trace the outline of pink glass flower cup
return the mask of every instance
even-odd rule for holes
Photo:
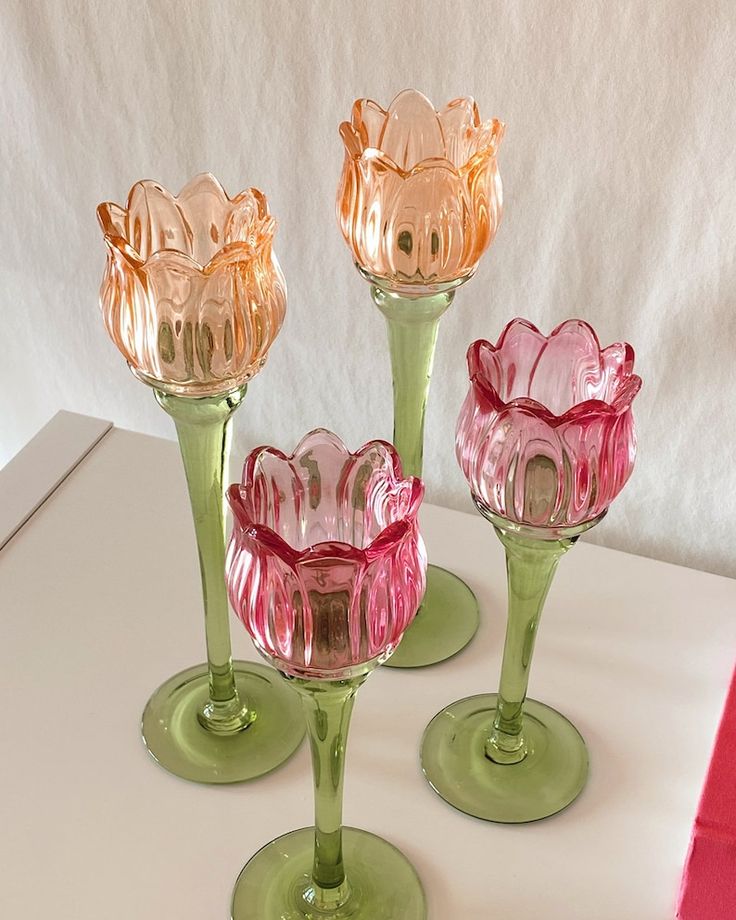
[[[560,559],[586,531],[597,524],[631,475],[636,449],[632,404],[642,382],[633,371],[634,351],[625,342],[602,348],[593,329],[580,319],[563,322],[547,337],[526,320],[516,319],[507,325],[496,344],[477,340],[468,351],[470,389],[459,415],[456,444],[457,457],[478,508],[493,526],[505,550],[508,591],[508,618],[498,693],[476,695],[447,705],[428,725],[422,745],[422,767],[434,790],[457,809],[487,820],[509,823],[534,821],[556,813],[571,803],[583,789],[588,776],[588,751],[575,726],[554,708],[527,697],[529,673],[542,610]]]
[[[369,99],[355,100],[351,120],[339,126],[346,153],[337,198],[337,213],[342,232],[358,266],[386,289],[402,293],[427,293],[427,285],[441,285],[469,278],[495,235],[502,212],[502,188],[496,157],[505,127],[499,120],[481,122],[476,103],[469,97],[455,99],[439,112],[422,93],[408,88],[394,99],[387,110]]]
[[[261,369],[285,316],[286,285],[272,248],[275,226],[264,194],[253,187],[230,199],[214,176],[207,173],[194,177],[176,197],[155,181],[139,181],[131,188],[125,208],[107,201],[96,210],[108,250],[107,266],[100,292],[100,305],[108,332],[136,376],[162,392],[182,396],[209,397],[240,387]]]
[[[626,342],[602,348],[593,329],[580,319],[563,322],[547,337],[526,320],[515,319],[506,326],[496,345],[480,339],[470,346],[467,358],[471,385],[457,422],[456,457],[479,505],[514,523],[545,527],[572,527],[600,516],[623,488],[633,469],[637,443],[631,406],[642,380],[633,372],[634,351]]]
[[[426,555],[416,519],[424,488],[419,479],[402,478],[400,460],[391,444],[372,441],[351,454],[337,436],[323,429],[308,433],[290,457],[268,446],[252,452],[245,463],[242,484],[229,487],[228,498],[235,520],[226,565],[231,604],[259,649],[287,674],[333,679],[387,659],[416,613],[425,588]]]
[[[235,518],[226,567],[231,603],[259,651],[275,666],[302,701],[311,746],[315,789],[315,825],[291,832],[266,845],[246,864],[234,888],[231,914],[234,920],[258,920],[279,916],[299,920],[356,918],[426,920],[426,899],[415,869],[397,848],[377,835],[342,824],[344,761],[348,728],[356,693],[371,670],[391,655],[417,610],[425,588],[426,555],[416,520],[424,489],[420,479],[403,477],[397,452],[387,442],[371,441],[352,454],[334,434],[318,429],[307,435],[289,457],[268,446],[253,451],[246,461],[241,485],[232,485],[227,495]]]

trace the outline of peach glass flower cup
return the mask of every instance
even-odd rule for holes
[[[571,803],[584,788],[589,767],[586,745],[573,724],[551,707],[526,697],[531,661],[542,609],[560,557],[604,515],[632,473],[636,450],[632,404],[642,382],[634,372],[634,350],[625,342],[602,348],[592,327],[580,320],[566,320],[545,337],[532,323],[517,318],[508,324],[495,345],[481,339],[469,347],[468,356],[470,388],[458,418],[456,454],[478,509],[491,522],[505,549],[508,581],[508,619],[499,692],[459,700],[438,713],[427,728],[422,747],[422,765],[429,782],[444,799],[462,811],[487,820],[512,823],[532,821],[554,814]]]
[[[354,102],[351,121],[339,126],[346,153],[337,196],[337,214],[341,230],[361,275],[371,283],[371,298],[387,320],[392,369],[394,404],[393,441],[401,457],[404,471],[420,477],[423,471],[424,422],[440,318],[452,303],[457,288],[471,277],[496,233],[502,213],[502,187],[496,158],[505,127],[499,120],[481,121],[476,103],[469,97],[455,99],[438,112],[423,94],[409,88],[397,95],[387,110],[367,98]],[[471,589],[452,572],[430,565],[426,592],[420,612],[388,666],[420,667],[441,662],[462,650],[475,635],[479,622],[479,606]]]
[[[315,791],[315,826],[294,831],[269,843],[248,862],[235,885],[231,913],[234,920],[263,920],[272,917],[372,920],[426,920],[426,903],[422,886],[411,864],[394,846],[374,834],[342,824],[344,753],[355,694],[371,670],[390,656],[416,612],[425,587],[426,555],[416,521],[424,487],[416,477],[403,478],[397,451],[384,441],[371,441],[352,454],[334,434],[320,429],[307,434],[290,457],[268,446],[252,452],[245,464],[242,481],[227,492],[235,520],[226,563],[231,604],[260,651],[302,699],[312,751]]]
[[[107,266],[99,297],[106,329],[136,376],[165,393],[194,397],[214,396],[241,386],[260,370],[285,317],[286,284],[272,249],[275,225],[263,193],[251,187],[230,199],[214,176],[207,173],[194,177],[176,197],[155,181],[139,181],[131,188],[125,208],[107,201],[96,209],[108,252]]]
[[[401,92],[386,110],[369,98],[354,102],[351,121],[339,126],[345,149],[344,167],[338,191],[337,210],[341,230],[359,268],[387,289],[402,293],[426,293],[428,289],[467,279],[474,273],[480,258],[493,239],[501,217],[502,189],[496,158],[505,127],[499,120],[481,122],[476,102],[469,97],[455,99],[439,112],[421,92],[410,89]]]
[[[212,174],[197,175],[176,197],[154,181],[138,181],[130,191],[125,208],[107,201],[96,209],[108,252],[99,301],[106,328],[136,377],[153,388],[156,400],[175,422],[193,512],[203,590],[207,662],[170,677],[149,699],[142,718],[143,741],[158,764],[176,775],[196,782],[227,783],[250,779],[274,769],[298,748],[305,732],[299,702],[264,663],[232,662],[227,594],[224,580],[225,538],[223,475],[228,461],[232,416],[245,396],[248,380],[261,368],[284,319],[287,288],[272,249],[275,226],[264,195],[251,187],[231,200]]]

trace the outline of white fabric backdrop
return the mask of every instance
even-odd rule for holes
[[[464,353],[471,339],[496,336],[508,318],[524,315],[546,330],[572,314],[592,321],[605,343],[625,338],[634,345],[645,386],[636,404],[641,449],[634,477],[593,538],[613,546],[736,576],[736,370],[736,154],[736,8],[732,0],[717,2],[482,2],[314,0],[84,2],[4,0],[0,4],[0,315],[4,341],[0,375],[0,461],[6,461],[59,407],[106,417],[120,425],[171,437],[173,427],[145,387],[132,378],[104,331],[95,302],[105,256],[93,209],[103,199],[122,201],[136,178],[155,178],[177,191],[193,173],[211,169],[232,193],[251,183],[265,190],[280,224],[276,247],[289,284],[289,312],[283,332],[236,418],[236,459],[258,442],[290,447],[311,426],[331,426],[353,446],[391,431],[391,387],[383,322],[353,266],[335,224],[334,195],[343,155],[337,129],[355,97],[369,95],[385,105],[399,89],[415,85],[439,105],[458,95],[473,94],[484,117],[498,116],[508,123],[499,161],[505,186],[505,215],[495,243],[442,322],[427,424],[426,473],[430,500],[470,510],[469,496],[453,456],[454,421],[466,387]]]

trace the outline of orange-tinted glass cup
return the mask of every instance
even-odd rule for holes
[[[501,217],[502,189],[496,156],[505,128],[501,121],[481,122],[476,103],[470,97],[455,99],[439,112],[425,96],[412,89],[401,92],[386,110],[368,98],[355,101],[351,120],[339,126],[346,152],[337,201],[337,213],[342,232],[358,266],[388,289],[401,293],[422,293],[428,287],[466,279],[474,273],[480,258],[493,239]]]
[[[96,210],[108,250],[107,266],[100,293],[100,303],[107,330],[136,376],[155,388],[179,396],[208,397],[240,387],[264,365],[267,353],[283,322],[286,305],[286,285],[272,248],[275,226],[264,194],[251,187],[231,200],[217,180],[210,174],[197,175],[176,197],[155,181],[138,181],[129,192],[126,208],[107,201]]]

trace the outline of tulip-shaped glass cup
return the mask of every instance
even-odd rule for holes
[[[518,319],[509,323],[495,346],[486,341],[475,342],[467,352],[471,385],[457,425],[457,456],[479,511],[491,522],[505,549],[508,579],[508,620],[499,692],[459,700],[438,713],[427,728],[422,747],[422,767],[430,783],[440,795],[459,810],[487,820],[512,823],[532,821],[556,813],[575,799],[587,779],[588,755],[580,734],[564,716],[542,703],[526,698],[529,672],[540,616],[558,561],[583,533],[599,522],[633,470],[636,443],[631,405],[642,381],[633,373],[634,353],[628,344],[614,344],[602,350],[593,329],[582,321],[568,320],[546,337],[529,323]]]
[[[440,318],[453,301],[456,289],[474,274],[481,256],[494,238],[501,216],[502,190],[496,157],[505,126],[496,119],[482,123],[473,98],[457,98],[438,113],[424,94],[406,89],[385,110],[368,98],[355,101],[351,121],[341,124],[340,131],[345,147],[344,165],[338,193],[337,212],[341,230],[361,274],[370,282],[372,298],[387,320],[393,379],[394,407],[394,442],[401,457],[405,475],[422,476],[425,413]],[[426,593],[418,615],[388,665],[400,667],[418,667],[442,661],[460,651],[472,638],[478,626],[478,605],[473,593],[455,574],[430,565]]]
[[[152,387],[158,403],[174,419],[186,475],[198,547],[204,600],[207,664],[189,668],[166,681],[149,700],[143,715],[142,730],[147,749],[162,766],[178,776],[198,782],[225,783],[249,779],[274,769],[292,754],[305,734],[298,700],[264,665],[232,661],[224,570],[225,547],[223,477],[229,451],[231,416],[244,397],[248,380],[264,365],[268,350],[283,323],[286,301],[285,283],[272,249],[275,225],[262,192],[250,188],[231,200],[214,177],[206,173],[193,179],[176,198],[154,181],[141,181],[132,187],[125,209],[107,201],[97,211],[109,255],[99,298],[107,330],[137,378]]]
[[[395,846],[368,832],[342,825],[343,776],[348,727],[356,693],[371,671],[390,656],[415,614],[425,587],[426,558],[416,519],[423,492],[421,480],[402,477],[400,461],[391,444],[372,441],[352,455],[332,433],[317,429],[306,436],[290,457],[268,447],[255,450],[246,461],[241,485],[233,485],[227,493],[235,520],[227,558],[227,578],[231,602],[259,650],[302,699],[311,743],[315,790],[315,826],[294,831],[269,843],[247,862],[233,894],[232,918],[239,920],[419,920],[426,917],[425,897],[415,870]]]

